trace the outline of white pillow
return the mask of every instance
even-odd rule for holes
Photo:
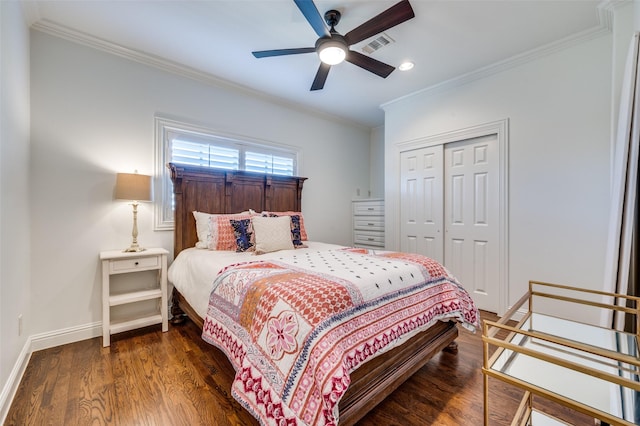
[[[289,216],[269,217],[256,216],[252,218],[255,241],[255,254],[261,254],[281,250],[294,249],[291,234],[291,220]]]
[[[198,241],[194,247],[199,248],[207,249],[212,237],[210,223],[210,218],[215,215],[196,211],[192,211],[196,222],[196,229]]]

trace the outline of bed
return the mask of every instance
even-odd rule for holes
[[[271,274],[273,270],[302,274],[295,265],[301,258],[314,265],[319,261],[308,261],[319,254],[343,263],[365,258],[376,273],[384,271],[387,262],[408,262],[418,271],[424,271],[424,264],[416,265],[412,256],[383,252],[379,253],[304,240],[299,248],[268,253],[258,256],[250,253],[218,252],[194,247],[199,241],[194,211],[212,214],[230,214],[242,212],[301,212],[304,178],[269,175],[169,164],[173,185],[175,208],[174,257],[169,276],[174,286],[171,311],[174,323],[187,318],[203,328],[203,338],[225,354],[236,371],[233,392],[235,398],[263,424],[273,424],[285,420],[300,423],[353,425],[441,350],[457,351],[458,323],[472,330],[478,326],[479,316],[473,301],[440,264],[430,260],[427,269],[442,269],[440,278],[458,298],[451,306],[465,305],[450,315],[442,311],[428,323],[428,328],[417,326],[394,342],[381,344],[360,357],[339,369],[330,368],[332,376],[322,383],[332,388],[309,389],[308,379],[319,373],[306,364],[318,346],[327,345],[328,337],[314,331],[316,347],[300,344],[300,352],[283,354],[282,346],[278,345],[279,359],[290,358],[299,362],[289,369],[300,374],[295,380],[283,379],[266,359],[264,347],[256,346],[258,341],[265,341],[266,320],[260,329],[232,334],[228,329],[239,330],[229,323],[232,312],[240,312],[240,308],[225,307],[230,297],[225,298],[224,290],[240,276],[244,279],[256,273]],[[203,274],[210,276],[208,289],[193,290],[181,282]],[[292,275],[295,282],[324,280],[325,272],[316,275]],[[358,294],[346,284],[344,289],[331,282],[333,294]],[[353,308],[340,315],[352,320],[366,318]],[[215,255],[212,266],[193,268],[194,262],[207,262]],[[283,326],[309,326],[305,321],[296,324],[295,317],[292,323],[282,320]],[[267,389],[257,389],[267,379],[277,382]],[[300,401],[312,401],[313,409],[300,409]],[[322,319],[321,325],[326,328],[336,315]],[[372,306],[377,289],[372,287],[368,301]],[[330,359],[337,353],[326,349],[322,355]],[[249,367],[240,365],[249,358],[256,364]],[[225,266],[225,261],[239,265],[232,270]],[[406,276],[413,277],[427,272],[416,272]],[[249,377],[261,368],[259,377]],[[238,315],[246,320],[247,312]],[[248,336],[253,336],[253,341],[245,340]],[[271,396],[265,403],[264,395]],[[273,394],[283,399],[274,400]],[[215,286],[216,291],[206,295]],[[350,271],[355,275],[363,271]]]

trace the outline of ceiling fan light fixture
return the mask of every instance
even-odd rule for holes
[[[394,67],[350,48],[416,16],[408,0],[402,0],[362,24],[351,30],[343,36],[335,30],[341,18],[341,12],[335,9],[329,10],[323,16],[319,13],[313,0],[294,0],[294,2],[307,21],[318,36],[314,47],[308,47],[259,51],[251,52],[257,58],[311,53],[315,51],[321,62],[310,89],[314,91],[323,89],[326,80],[331,66],[346,61],[385,79],[396,67]],[[376,39],[376,43],[383,45],[389,44],[392,40],[385,34]],[[371,53],[365,49],[365,53]]]
[[[330,65],[335,65],[343,62],[346,57],[346,49],[343,43],[333,40],[327,40],[319,47],[318,53],[320,60],[324,63]]]

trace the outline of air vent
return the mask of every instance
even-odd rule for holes
[[[396,42],[385,33],[381,33],[380,35],[375,38],[370,42],[363,47],[362,50],[365,53],[370,54],[390,44]]]

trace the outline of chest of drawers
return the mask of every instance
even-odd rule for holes
[[[364,199],[362,200],[355,200],[352,202],[353,224],[353,246],[358,247],[378,249],[384,249],[385,243],[384,220],[384,199]]]

